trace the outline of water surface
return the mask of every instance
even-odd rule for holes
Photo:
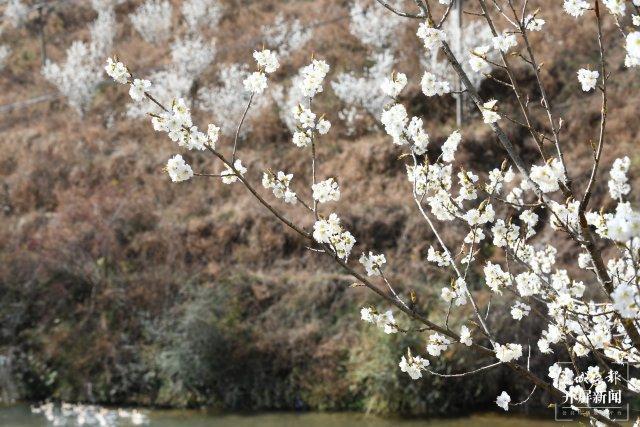
[[[566,424],[550,420],[538,419],[531,419],[513,416],[503,416],[496,414],[485,414],[453,419],[437,419],[433,420],[415,419],[386,419],[355,413],[272,413],[253,415],[213,415],[203,411],[175,410],[153,410],[144,412],[149,416],[148,426],[167,427],[294,427],[302,426],[307,427],[505,427],[510,426],[533,427],[559,427]],[[41,427],[50,426],[42,415],[33,415],[27,405],[18,405],[7,407],[0,407],[0,427]],[[119,426],[128,427],[133,424],[122,422]],[[75,423],[69,423],[68,426],[75,426]]]

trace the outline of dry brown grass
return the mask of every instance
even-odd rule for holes
[[[247,281],[242,302],[261,333],[250,337],[258,350],[283,363],[282,370],[301,365],[298,386],[309,389],[319,407],[330,398],[330,391],[312,388],[322,382],[334,384],[337,397],[349,394],[349,383],[334,369],[352,343],[360,339],[350,326],[356,318],[354,304],[369,300],[364,291],[344,288],[351,281],[327,261],[307,251],[302,241],[282,227],[243,190],[202,179],[175,185],[162,172],[162,166],[176,148],[144,122],[116,118],[114,126],[105,127],[113,108],[122,112],[126,91],[109,85],[97,96],[89,114],[81,119],[58,100],[6,113],[0,119],[0,201],[4,210],[0,224],[0,300],[4,303],[0,343],[31,355],[72,384],[54,391],[59,398],[90,398],[81,378],[113,385],[124,382],[118,375],[103,377],[140,356],[138,352],[154,343],[143,335],[146,321],[169,314],[187,283],[207,289],[238,280]],[[335,208],[364,249],[384,250],[390,262],[390,276],[402,292],[410,286],[418,290],[425,308],[434,306],[444,273],[425,262],[425,251],[434,240],[413,208],[402,162],[388,138],[378,135],[341,136],[335,97],[327,89],[315,108],[328,114],[335,127],[319,146],[320,176],[337,176],[344,196]],[[574,71],[596,60],[596,51],[583,41],[593,39],[593,24],[575,25],[565,16],[546,15],[551,32],[537,38],[559,40],[557,48],[544,50],[538,60],[545,63],[543,74],[550,96],[566,123],[563,139],[571,169],[585,171],[591,162],[589,140],[594,138],[599,108],[598,96],[579,93]],[[272,20],[278,11],[296,14],[309,22],[346,14],[345,1],[229,1],[217,43],[225,48],[215,60],[248,62],[259,26]],[[611,87],[609,137],[604,165],[625,152],[633,157],[632,176],[638,185],[638,96],[629,96],[638,86],[636,72],[612,67],[616,83]],[[275,114],[268,114],[241,147],[241,157],[249,169],[249,177],[257,183],[264,168],[285,169],[303,178],[308,175],[307,161],[292,147]],[[1,37],[14,47],[11,66],[0,75],[0,104],[8,104],[53,90],[41,77],[36,40],[24,31],[8,31]],[[319,28],[312,47],[338,70],[364,62],[364,53],[342,23]],[[484,171],[499,164],[505,154],[475,114],[465,125],[459,161]],[[88,36],[84,24],[94,16],[88,8],[72,7],[58,11],[47,28],[50,56],[58,60],[73,39]],[[453,129],[451,101],[439,101],[437,110],[420,95],[415,84],[405,100],[414,111],[423,113],[435,146]],[[117,52],[134,69],[148,69],[165,60],[165,48],[151,48],[139,40],[128,26],[118,31]],[[530,136],[512,126],[506,126],[522,154],[531,160],[536,154]],[[483,96],[500,96],[502,108],[515,108],[514,99],[505,99],[504,89],[488,82],[482,88]],[[216,171],[219,167],[209,157],[186,154],[196,170]],[[570,245],[548,231],[540,235],[540,243],[554,239],[568,262],[574,257]],[[278,74],[284,77],[308,60],[307,53],[299,53]],[[145,388],[132,395],[134,386],[123,399],[158,403]],[[307,228],[312,222],[300,207],[286,213]],[[417,81],[416,60],[408,55],[401,65]],[[533,77],[522,67],[517,75],[525,88],[533,89]],[[283,322],[287,307],[305,307],[299,319],[294,312]],[[447,226],[444,237],[452,242],[459,229]],[[133,1],[118,8],[120,15],[133,10]],[[417,48],[417,42],[407,35],[407,52]],[[603,204],[604,187],[597,192],[594,205]],[[606,27],[607,41],[616,33],[610,21]],[[33,364],[29,368],[43,377],[47,371]],[[535,113],[537,123],[546,123],[540,108]],[[612,57],[619,64],[622,52],[614,48]],[[203,124],[211,119],[200,113],[195,116]],[[576,176],[578,185],[585,185],[585,175]],[[538,3],[549,6],[555,1],[545,0]]]

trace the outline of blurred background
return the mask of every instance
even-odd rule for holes
[[[371,0],[271,0],[163,1],[117,0],[8,1],[1,4],[0,68],[0,400],[5,403],[55,401],[167,408],[207,408],[222,411],[352,411],[386,416],[455,417],[496,409],[495,397],[501,389],[522,397],[531,391],[503,368],[456,380],[430,376],[413,382],[396,367],[405,347],[422,348],[424,337],[400,334],[388,335],[359,321],[359,307],[380,302],[363,288],[350,288],[351,279],[329,261],[305,249],[305,243],[282,226],[242,188],[203,178],[174,185],[162,170],[168,158],[180,150],[164,136],[153,131],[144,109],[132,103],[125,88],[108,82],[102,68],[108,55],[115,53],[135,74],[165,88],[156,95],[167,102],[178,95],[189,101],[197,124],[217,123],[224,133],[219,146],[228,149],[245,101],[241,81],[253,65],[252,52],[265,46],[279,52],[281,66],[249,115],[238,154],[257,184],[264,169],[285,170],[305,177],[309,161],[291,146],[291,109],[301,98],[291,87],[299,69],[316,56],[332,65],[323,90],[314,102],[314,111],[325,113],[334,126],[319,146],[320,173],[339,178],[343,199],[333,207],[359,242],[359,249],[386,253],[390,276],[404,294],[415,289],[420,307],[436,320],[444,315],[438,295],[449,279],[447,273],[426,262],[426,252],[434,239],[413,208],[403,161],[376,121],[385,101],[379,90],[380,81],[394,70],[406,73],[410,83],[402,98],[410,113],[422,117],[433,142],[442,142],[457,126],[453,96],[425,98],[418,85],[425,68],[452,80],[443,58],[426,56],[415,35],[418,21],[397,19]],[[596,22],[575,23],[554,0],[530,1],[530,9],[540,8],[547,30],[534,36],[551,102],[563,118],[568,161],[586,167],[599,119],[599,96],[580,93],[576,69],[597,64],[598,52],[592,47]],[[632,182],[638,163],[638,98],[626,95],[639,84],[633,72],[623,68],[623,56],[613,20],[605,20],[605,37],[614,75],[609,91],[612,114],[608,127],[612,139],[603,170],[622,152],[632,157]],[[505,155],[466,100],[458,162],[485,172],[500,164]],[[504,340],[536,343],[539,326],[525,319],[516,330],[506,308],[497,303],[488,318]],[[470,350],[457,348],[432,361],[435,371],[454,372],[487,362]],[[460,55],[489,39],[470,14],[464,14]],[[506,110],[517,105],[505,87],[490,79],[477,79],[483,98],[497,98]],[[535,147],[525,129],[503,123],[525,159],[536,157]],[[200,152],[181,153],[196,170],[220,173],[220,165]],[[516,67],[518,81],[537,100],[532,71]],[[522,415],[544,412],[548,401],[540,395],[518,410]],[[301,208],[291,208],[286,214],[306,227],[312,223]],[[484,299],[479,272],[471,272],[470,284]],[[444,239],[452,239],[463,231],[448,226]],[[533,116],[542,123],[546,119],[541,108]],[[477,10],[473,1],[465,1],[464,9]],[[410,10],[413,2],[394,2]],[[595,204],[603,201],[601,186]],[[532,358],[534,368],[545,360]]]

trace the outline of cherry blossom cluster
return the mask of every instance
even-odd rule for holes
[[[393,334],[398,332],[398,328],[392,311],[388,310],[383,313],[378,313],[374,308],[370,307],[363,307],[360,312],[362,320],[366,322],[374,324],[381,329],[387,334]]]
[[[142,38],[149,43],[161,43],[165,41],[169,38],[172,25],[172,21],[173,9],[171,3],[167,0],[148,0],[138,7],[133,13],[129,15],[132,25]]]
[[[4,9],[4,13],[3,17],[12,26],[17,28],[24,24],[28,17],[29,11],[28,6],[24,4],[22,0],[8,0]]]
[[[386,262],[386,258],[384,254],[374,254],[370,250],[368,254],[364,253],[360,257],[359,261],[363,266],[368,276],[378,276],[382,274],[382,267]]]
[[[341,225],[340,220],[335,213],[331,213],[327,219],[320,219],[316,221],[313,227],[313,237],[317,243],[328,245],[338,258],[345,260],[347,260],[351,252],[356,241],[354,237],[349,231],[345,231]]]
[[[215,47],[212,43],[207,42],[197,35],[175,40],[171,45],[171,55],[172,63],[175,68],[176,73],[192,82],[205,71],[208,66],[214,61],[216,52]]]
[[[325,203],[331,201],[338,201],[340,198],[340,192],[338,183],[332,178],[328,178],[328,179],[317,183],[312,185],[313,199],[320,203]]]
[[[383,9],[370,2],[359,0],[355,0],[349,10],[351,19],[349,29],[351,33],[363,44],[379,49],[385,48],[389,46],[398,30],[402,27],[403,21],[397,17],[391,16]],[[393,6],[397,6],[401,5],[401,1],[394,0],[388,3]]]
[[[246,91],[255,94],[261,94],[267,86],[267,79],[266,75],[275,72],[279,66],[278,60],[275,52],[268,50],[264,50],[260,52],[256,51],[253,55],[258,66],[259,70],[249,75],[243,82]]]
[[[242,161],[240,159],[236,159],[233,164],[233,166],[227,164],[225,170],[221,172],[221,180],[223,184],[232,184],[238,181],[238,177],[243,175],[247,172],[247,168],[242,165]]]
[[[599,76],[599,72],[586,69],[580,69],[577,73],[579,82],[580,82],[583,91],[588,92],[592,90],[596,87]]]
[[[287,18],[282,14],[278,14],[273,23],[269,25],[265,25],[261,27],[261,34],[263,35],[265,46],[276,51],[279,58],[283,59],[287,58],[295,52],[301,49],[311,40],[313,33],[310,29],[304,27],[299,19],[291,18]]]
[[[413,116],[410,121],[405,107],[399,103],[391,105],[383,111],[380,118],[380,122],[382,123],[387,134],[393,138],[393,143],[401,146],[407,144],[411,145],[412,151],[416,154],[420,155],[426,153],[429,142],[429,135],[424,131],[422,118]],[[387,85],[387,81],[382,84]]]
[[[265,93],[258,97],[251,97],[251,93],[246,91],[243,83],[250,74],[249,69],[246,64],[228,63],[219,66],[217,76],[219,84],[205,86],[199,89],[197,98],[199,107],[212,115],[220,126],[223,133],[232,134],[237,130],[237,118],[243,114],[250,99],[252,98],[251,108],[247,113],[245,123],[240,130],[240,136],[244,137],[251,130],[253,121],[258,117],[268,104],[268,98]],[[191,87],[191,82],[187,82],[186,91]]]
[[[354,133],[358,123],[363,122],[370,116],[377,116],[389,100],[386,95],[378,90],[379,82],[393,71],[393,66],[396,61],[394,52],[390,49],[374,50],[369,57],[370,66],[365,67],[361,70],[339,72],[331,83],[332,90],[345,106],[339,113],[339,118],[345,122],[348,133]]]
[[[330,65],[315,57],[292,78],[289,92],[279,91],[278,104],[286,107],[294,148],[309,159],[310,174],[297,175],[293,190],[293,173],[262,171],[262,187],[286,203],[275,207],[251,184],[255,178],[237,156],[244,120],[258,105],[279,65],[276,47],[254,52],[255,71],[235,64],[227,74],[236,80],[215,94],[229,100],[225,109],[235,116],[236,127],[209,125],[206,133],[197,129],[183,95],[177,93],[167,102],[150,93],[168,91],[161,80],[134,78],[122,63],[110,58],[105,69],[115,81],[128,85],[133,102],[153,105],[152,125],[192,155],[213,154],[223,169],[217,174],[195,173],[179,153],[170,159],[165,168],[173,182],[185,181],[197,177],[219,177],[224,184],[240,183],[281,221],[307,241],[310,252],[327,255],[356,279],[356,286],[374,289],[391,307],[381,311],[371,306],[361,308],[360,318],[387,334],[424,334],[420,350],[410,348],[400,356],[399,370],[415,380],[430,372],[430,360],[465,347],[491,358],[492,363],[465,375],[501,366],[514,372],[536,387],[584,403],[590,390],[609,390],[599,365],[580,370],[580,364],[596,359],[616,364],[624,362],[640,364],[640,344],[637,323],[640,319],[640,212],[631,205],[629,175],[634,169],[629,156],[614,160],[608,173],[607,191],[594,192],[605,167],[602,152],[606,131],[606,95],[602,107],[600,132],[593,147],[591,170],[578,172],[563,153],[564,129],[548,98],[529,32],[544,32],[548,24],[539,10],[528,12],[527,7],[484,11],[473,25],[479,29],[460,47],[447,19],[433,19],[433,8],[420,9],[425,19],[412,27],[428,59],[422,72],[407,74],[394,70],[395,48],[387,39],[404,27],[398,16],[388,21],[378,17],[403,8],[403,2],[387,2],[388,8],[371,9],[358,0],[352,8],[351,32],[377,55],[367,72],[342,72],[330,85],[341,100],[364,107],[379,123],[407,171],[406,191],[433,237],[420,254],[445,280],[432,286],[437,308],[424,314],[414,293],[397,292],[388,270],[395,262],[383,253],[359,250],[347,223],[334,212],[349,184],[319,168],[321,137],[330,131],[331,122],[314,108],[313,98],[323,93]],[[508,157],[481,170],[470,170],[456,155],[460,147],[471,142],[471,131],[444,126],[446,133],[426,129],[424,118],[411,114],[403,92],[410,82],[422,89],[425,103],[435,96],[464,91],[475,104],[474,124],[493,133]],[[640,34],[628,25],[637,26],[640,17],[625,20],[626,13],[640,4],[611,0],[565,0],[556,7],[578,20],[590,16],[600,28],[602,19],[611,19],[623,34],[614,33],[627,67],[640,65]],[[603,71],[608,60],[603,48],[596,49],[600,62],[570,72],[578,97],[590,97],[598,90],[606,94],[610,74]],[[529,318],[540,322],[542,331],[532,343],[496,337],[494,321],[487,314],[498,304],[515,327]],[[523,159],[503,126],[508,122],[532,136],[521,144],[535,143],[535,158]],[[485,78],[507,78],[513,91],[486,98],[477,91],[477,83]],[[524,97],[512,72],[515,60],[530,70],[538,87]],[[553,364],[541,374],[529,369],[529,358],[540,354],[551,355]],[[528,110],[535,100],[550,121],[550,127],[538,126]],[[494,401],[504,411],[517,404],[505,390]],[[300,209],[308,215],[306,222],[294,223],[282,209]],[[399,327],[396,309],[422,328]],[[558,250],[559,238],[573,246],[570,260]],[[632,392],[640,390],[640,379],[630,378],[626,387]],[[236,135],[231,147],[219,142],[220,134]],[[599,207],[590,199],[604,194],[612,197]],[[455,75],[464,85],[457,91],[449,78]],[[508,96],[514,98],[520,109],[508,108]],[[609,416],[608,412],[590,414],[601,421]],[[450,1],[441,0],[442,9],[449,10]],[[507,71],[498,77],[492,74],[497,68]],[[443,236],[442,227],[456,231]],[[490,294],[489,303],[477,293]],[[585,175],[586,185],[575,185]],[[607,13],[597,13],[600,4]],[[333,211],[324,212],[330,202]],[[193,51],[205,49],[194,44]]]
[[[301,79],[300,86],[301,93],[306,97],[311,98],[317,94],[323,92],[323,88],[322,84],[330,69],[330,66],[325,61],[314,59],[311,63],[300,70]]]
[[[89,43],[75,40],[66,51],[66,57],[65,61],[58,63],[47,61],[42,68],[42,74],[49,82],[53,84],[66,99],[69,104],[78,114],[83,115],[89,109],[94,96],[102,79],[102,73],[101,64],[105,55],[111,50],[115,33],[116,24],[115,13],[113,9],[114,3],[98,3],[93,5],[98,12],[98,17],[90,25],[90,31],[91,39]]]
[[[302,148],[311,146],[313,140],[318,134],[323,135],[327,134],[332,124],[327,120],[323,118],[316,120],[316,114],[312,112],[309,108],[305,108],[302,104],[300,104],[293,108],[292,114],[297,125],[297,129],[293,135],[292,141],[295,146]]]
[[[631,190],[631,188],[629,184],[627,175],[631,164],[629,157],[625,156],[625,157],[616,159],[613,163],[610,173],[610,179],[608,182],[609,192],[612,198],[618,200],[624,196],[628,195]]]
[[[166,167],[167,172],[173,182],[178,182],[185,181],[193,177],[193,171],[189,164],[187,164],[180,154],[176,154],[176,155],[168,160]]]
[[[495,59],[496,53],[492,48],[492,34],[488,27],[479,20],[465,18],[461,28],[454,20],[446,20],[440,29],[445,33],[444,39],[449,40],[452,51],[460,61],[461,66],[466,73],[474,88],[478,88],[493,68],[492,63]],[[455,97],[459,97],[460,93],[454,93],[455,82],[454,73],[446,58],[439,49],[427,49],[421,57],[421,64],[426,71],[434,75],[437,81],[449,84],[450,91],[440,93],[440,96],[450,92]]]
[[[223,9],[217,0],[185,0],[181,6],[181,11],[188,28],[193,31],[197,31],[198,28],[205,26],[212,28],[217,26],[223,14]]]
[[[359,124],[367,124],[371,116],[375,117],[379,115],[388,100],[387,94],[379,92],[379,82],[392,72],[397,58],[400,47],[398,42],[405,28],[401,19],[391,16],[372,2],[363,0],[353,1],[350,11],[350,20],[349,29],[351,33],[367,51],[367,61],[369,65],[359,70],[347,70],[337,73],[331,83],[332,89],[344,106],[338,115],[346,124],[348,133],[354,133]],[[393,1],[389,4],[396,6],[400,5],[401,1]],[[372,122],[368,125],[375,126]]]
[[[55,63],[48,61],[42,69],[43,76],[50,82],[55,85],[60,92],[67,98],[69,105],[82,115],[88,110],[98,85],[102,79],[102,75],[99,64],[94,59],[90,46],[83,42],[76,41],[66,50],[66,60],[61,63]]]
[[[442,352],[446,351],[451,342],[447,337],[438,333],[431,334],[427,340],[426,351],[432,356],[436,357],[440,356]]]
[[[290,189],[290,184],[294,174],[287,174],[281,170],[276,175],[269,171],[268,171],[263,173],[262,184],[264,188],[271,189],[275,197],[279,199],[283,199],[285,203],[295,204],[297,201],[297,196],[295,192]]]
[[[408,349],[408,353],[406,357],[403,355],[399,364],[400,370],[406,373],[414,380],[420,379],[422,376],[422,371],[427,369],[430,364],[428,360],[418,355],[414,356],[411,355],[410,349]]]
[[[512,171],[503,167],[489,172],[489,181],[483,184],[477,174],[464,170],[459,173],[459,195],[454,198],[452,170],[448,163],[454,161],[456,148],[461,141],[460,134],[456,132],[442,146],[441,155],[435,163],[423,164],[414,159],[414,164],[407,167],[414,194],[426,202],[435,218],[440,221],[462,220],[471,228],[463,242],[472,247],[489,235],[495,247],[502,248],[518,262],[530,269],[515,274],[488,260],[484,269],[486,284],[491,291],[501,295],[505,289],[514,288],[517,298],[511,308],[511,316],[518,321],[531,314],[530,297],[547,302],[551,320],[538,341],[538,348],[541,353],[553,353],[553,347],[573,337],[573,353],[580,358],[597,351],[614,360],[637,360],[638,352],[626,336],[620,345],[613,346],[612,327],[619,334],[623,330],[613,315],[606,315],[606,310],[614,309],[621,318],[638,319],[638,288],[631,283],[638,280],[632,254],[608,265],[615,286],[610,305],[581,302],[586,289],[583,282],[572,279],[566,269],[554,269],[557,251],[549,244],[538,249],[526,242],[535,236],[540,216],[532,210],[523,208],[526,193],[553,194],[568,189],[567,174],[563,163],[559,158],[551,157],[542,165],[532,165],[527,176],[521,177],[520,186],[513,187],[502,197],[516,209],[519,205],[518,224],[495,217],[497,213],[488,199],[478,205],[466,207],[465,203],[476,200],[479,193],[496,197],[516,178]],[[629,158],[615,160],[610,176],[609,187],[612,197],[621,201],[614,213],[586,212],[587,220],[601,236],[625,244],[631,254],[638,245],[636,236],[640,236],[638,216],[622,198],[631,191],[628,182]],[[547,200],[551,227],[581,235],[578,216],[579,202],[572,200],[561,202]],[[393,143],[401,146],[410,141],[407,130],[409,119],[405,108],[398,103],[385,108],[381,120]],[[442,289],[442,298],[449,307],[466,305],[471,297],[463,276],[458,276]],[[492,342],[496,357],[502,363],[515,362],[523,356],[522,344]],[[422,24],[417,32],[427,50],[438,50],[447,37],[428,24]],[[514,34],[506,32],[493,37],[493,49],[505,54],[518,45]],[[447,249],[439,251],[430,246],[426,259],[442,267],[455,266],[455,262]],[[497,100],[489,100],[482,103],[480,111],[486,124],[495,124],[502,118],[497,109]],[[433,333],[427,341],[426,350],[431,356],[437,356],[450,345],[450,340]],[[382,91],[396,98],[406,83],[404,76],[392,76],[383,83]],[[584,91],[594,90],[600,73],[584,69],[577,73]],[[421,81],[425,95],[432,96],[438,92],[438,81],[428,71]],[[579,400],[584,391],[582,387],[571,382],[561,391]],[[477,71],[483,68],[481,60],[491,48],[483,47],[474,52],[477,56],[472,68]],[[539,31],[545,21],[529,17],[525,26],[531,31]],[[504,391],[495,401],[506,411],[512,398]],[[593,269],[589,255],[584,252],[579,261],[581,268]],[[460,263],[469,263],[472,259],[471,248],[461,250]],[[407,359],[402,357],[403,372],[407,372]],[[414,369],[410,377],[415,378],[420,370]],[[577,314],[568,316],[567,309]]]
[[[561,163],[558,159],[554,158],[542,166],[534,165],[531,169],[530,176],[532,181],[535,182],[543,193],[548,193],[558,191],[560,188],[560,184],[566,184],[566,177],[564,169]]]
[[[152,114],[152,123],[155,130],[167,133],[168,137],[180,147],[190,150],[197,150],[202,151],[208,149],[215,150],[217,142],[220,136],[220,127],[209,123],[206,133],[199,130],[192,120],[191,112],[183,98],[174,99],[169,109],[149,94],[152,84],[148,79],[133,79],[125,64],[109,57],[104,70],[113,80],[121,84],[129,84],[129,93],[134,102],[153,102],[160,108],[161,112],[157,114]],[[185,181],[193,177],[194,173],[191,168],[180,155],[176,155],[167,162],[166,169],[172,181],[176,182]],[[259,69],[256,73],[264,75],[264,86],[266,86],[266,76],[262,72],[274,72],[278,66],[277,56],[268,50],[253,52]],[[233,184],[248,171],[240,159],[236,159],[231,163],[225,164],[225,169],[219,174],[223,184]],[[295,194],[288,189],[289,182],[291,178],[281,172],[282,181],[275,177],[279,184],[285,187],[282,195],[288,203],[294,203],[290,200],[295,200]],[[270,183],[269,188],[274,188],[274,194],[279,195],[278,185]],[[245,90],[253,93],[251,83],[245,83]],[[264,180],[265,186],[268,180]]]

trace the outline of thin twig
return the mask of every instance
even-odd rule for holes
[[[503,364],[503,362],[499,362],[486,366],[470,371],[461,373],[451,374],[443,374],[432,371],[428,369],[427,370],[430,374],[441,377],[448,377],[452,378],[457,377],[464,377],[472,375],[492,368],[499,366]]]
[[[378,3],[390,11],[399,16],[407,18],[418,19],[424,19],[424,16],[422,15],[411,14],[403,11],[398,10],[394,8],[384,1],[382,0],[376,0]]]
[[[252,103],[254,97],[254,93],[252,93],[249,99],[246,107],[244,111],[235,133],[233,148],[232,157],[231,163],[235,163],[236,156],[237,146],[241,129]]]

